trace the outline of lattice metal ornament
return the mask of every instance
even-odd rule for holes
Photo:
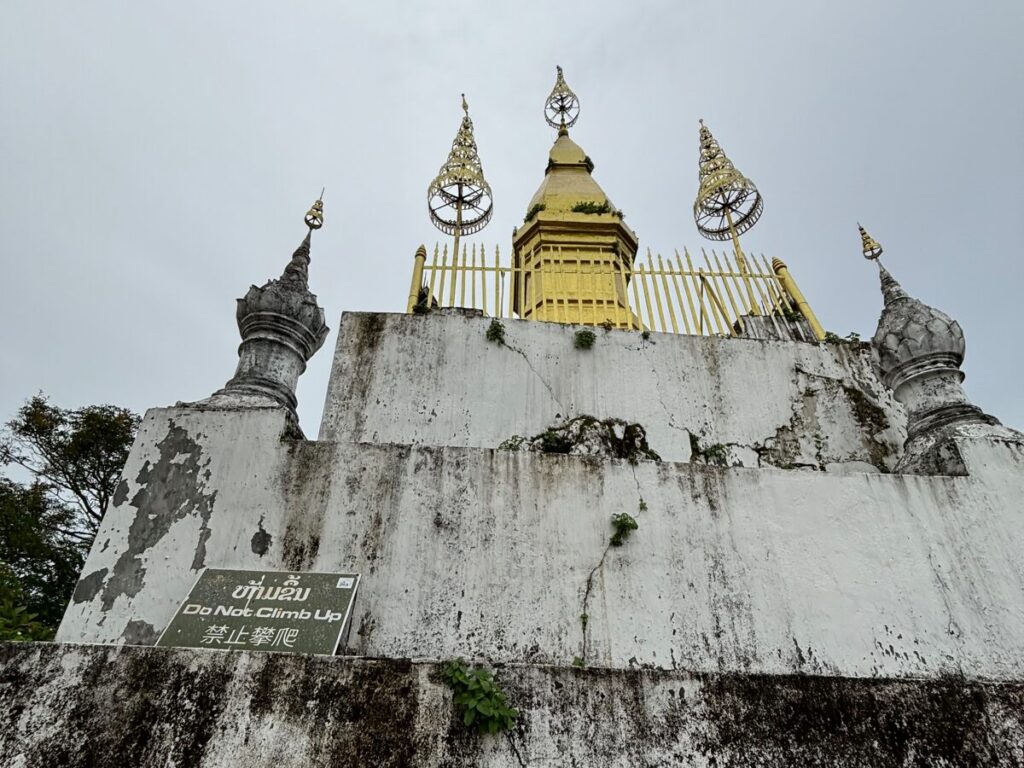
[[[312,205],[305,215],[304,220],[307,227],[311,230],[317,230],[323,226],[323,209],[322,192],[320,197]]]
[[[545,103],[545,120],[552,127],[558,129],[566,129],[573,126],[578,119],[580,110],[580,103],[578,98],[565,82],[561,66],[556,66],[557,74],[556,82],[550,94]]]
[[[449,155],[439,172],[428,188],[428,209],[431,220],[438,229],[447,234],[472,234],[483,229],[489,221],[493,212],[493,201],[491,189],[484,177],[473,132],[473,124],[469,116],[467,103],[463,94],[462,106],[464,114]]]
[[[693,210],[698,230],[706,237],[713,240],[725,240],[749,230],[758,220],[763,210],[763,200],[755,185],[735,168],[701,119],[699,132],[700,146],[699,173],[700,184]]]
[[[860,232],[862,243],[862,251],[865,258],[869,260],[878,260],[883,253],[883,249],[881,245],[871,237],[864,227],[858,223],[858,228]]]

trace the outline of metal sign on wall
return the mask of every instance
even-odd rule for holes
[[[349,618],[359,580],[359,574],[275,572],[208,568],[200,576],[158,641],[156,646],[202,648],[221,650],[256,650],[274,652],[334,655]]]

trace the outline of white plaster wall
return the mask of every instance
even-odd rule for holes
[[[289,455],[280,439],[287,427],[285,410],[278,408],[231,410],[188,408],[164,408],[147,411],[122,474],[122,482],[102,523],[56,637],[59,642],[153,643],[204,566],[258,567],[263,558],[252,550],[251,538],[263,524],[277,530],[285,512],[283,472]],[[152,497],[136,497],[149,488]]]
[[[489,318],[434,314],[426,316],[347,313],[343,315],[319,438],[331,441],[494,447],[513,435],[532,436],[572,416],[617,417],[644,425],[652,448],[668,461],[689,461],[691,431],[706,445],[718,443],[729,445],[730,463],[758,467],[758,450],[777,445],[780,430],[792,429],[795,434],[785,464],[872,472],[867,454],[876,453],[883,468],[894,467],[905,438],[905,414],[874,375],[866,345],[793,343],[653,333],[646,341],[639,332],[596,329],[598,339],[591,350],[574,349],[574,325],[505,320],[506,345],[486,341]],[[883,414],[888,423],[877,429],[860,421],[842,387],[856,389]]]
[[[186,514],[134,555],[146,566],[134,595],[120,595],[104,609],[104,586],[70,606],[58,639],[91,642],[143,642],[167,623],[197,574],[195,553],[206,534],[204,566],[357,570],[363,576],[347,652],[371,656],[446,658],[459,655],[508,662],[568,664],[583,653],[580,619],[587,579],[607,548],[612,514],[630,512],[640,525],[623,547],[610,549],[594,574],[589,605],[587,664],[624,668],[640,665],[696,671],[801,672],[853,676],[936,676],[956,674],[989,679],[1019,679],[1024,665],[1024,510],[1024,454],[1018,444],[981,440],[964,446],[970,477],[951,478],[709,467],[698,464],[611,461],[485,449],[340,443],[281,442],[283,412],[150,411],[126,473],[129,491],[105,522],[84,572],[85,580],[106,567],[106,586],[146,508],[137,511],[130,502],[144,485],[159,499],[168,491]],[[201,466],[199,494],[158,488],[150,470],[166,463]],[[205,523],[186,506],[213,496],[212,510]],[[179,446],[171,457],[160,431],[174,425]],[[263,555],[253,550],[253,536],[263,530],[272,538]]]

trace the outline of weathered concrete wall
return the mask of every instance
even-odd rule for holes
[[[1024,685],[969,683],[961,679],[878,681],[813,676],[695,675],[654,670],[585,670],[522,665],[497,670],[497,679],[521,713],[514,732],[480,737],[462,728],[435,665],[401,660],[324,658],[252,653],[24,644],[0,646],[0,763],[11,768],[195,767],[302,768],[313,765],[435,768],[581,766],[620,767],[678,765],[711,768],[770,766],[944,767],[1024,765]]]
[[[59,641],[83,640],[149,645],[155,643],[168,618],[165,601],[186,595],[201,568],[227,563],[257,567],[271,539],[261,525],[261,509],[282,516],[288,451],[281,438],[290,431],[289,411],[280,407],[227,410],[192,406],[188,408],[153,409],[146,413],[116,491],[57,635]],[[273,526],[275,536],[284,535],[279,525]]]
[[[651,333],[646,340],[639,332],[597,329],[598,340],[590,351],[574,348],[575,326],[507,320],[504,346],[485,340],[489,319],[454,314],[447,316],[346,313],[342,319],[319,439],[330,441],[495,447],[514,434],[529,437],[573,416],[617,417],[644,425],[652,448],[668,461],[689,461],[692,433],[705,445],[726,445],[729,464],[885,472],[895,466],[905,438],[905,415],[873,371],[867,345],[794,343]]]
[[[483,449],[281,441],[284,412],[150,411],[126,472],[124,490],[105,521],[59,634],[60,641],[151,644],[170,618],[202,566],[358,571],[364,575],[354,612],[348,652],[369,656],[445,658],[462,655],[508,662],[568,664],[577,656],[599,666],[862,676],[924,676],[1019,680],[1024,666],[1024,534],[1020,501],[1024,496],[1024,447],[986,439],[964,445],[970,476],[953,478],[716,467],[690,463],[639,462]],[[632,513],[640,525],[623,547],[608,547],[613,514]],[[580,615],[588,613],[585,638]]]
[[[196,765],[632,766],[657,764],[887,766],[1022,765],[1024,690],[1024,442],[1012,437],[958,435],[963,477],[886,474],[899,456],[904,416],[877,383],[864,348],[600,332],[592,351],[574,350],[571,327],[507,322],[506,347],[485,341],[486,321],[458,316],[347,315],[319,442],[296,441],[286,409],[212,403],[149,411],[58,634],[59,641],[106,644],[9,646],[0,658],[0,763],[13,766]],[[346,651],[372,660],[133,648],[153,644],[203,567],[358,571],[363,575]],[[471,737],[453,720],[450,699],[432,664],[403,661],[457,656],[511,665],[497,674],[524,717],[509,738]],[[581,414],[641,423],[662,462],[496,449],[509,436],[531,436]],[[612,516],[633,515],[639,525],[621,547],[610,546]],[[724,449],[729,468],[708,460],[714,445]]]

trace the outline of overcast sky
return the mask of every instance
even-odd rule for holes
[[[5,2],[0,8],[0,287],[0,420],[40,389],[65,406],[109,402],[143,410],[208,396],[232,375],[236,361],[235,298],[279,273],[305,232],[301,217],[325,184],[326,224],[314,237],[310,280],[333,331],[299,383],[299,412],[306,435],[317,435],[340,314],[350,310],[404,311],[415,246],[442,239],[425,215],[425,189],[445,158],[460,118],[459,92],[467,92],[485,173],[496,195],[494,221],[473,239],[509,252],[510,234],[540,182],[554,135],[541,110],[559,63],[583,107],[572,136],[596,162],[595,176],[652,252],[702,245],[690,212],[697,184],[697,119],[703,116],[737,167],[757,184],[765,198],[765,215],[743,240],[748,249],[784,259],[828,330],[872,335],[880,307],[876,269],[860,257],[858,219],[885,246],[885,262],[910,292],[960,320],[967,337],[966,388],[973,401],[1011,426],[1024,427],[1021,297],[1024,286],[1024,2],[605,2],[212,2]]]

